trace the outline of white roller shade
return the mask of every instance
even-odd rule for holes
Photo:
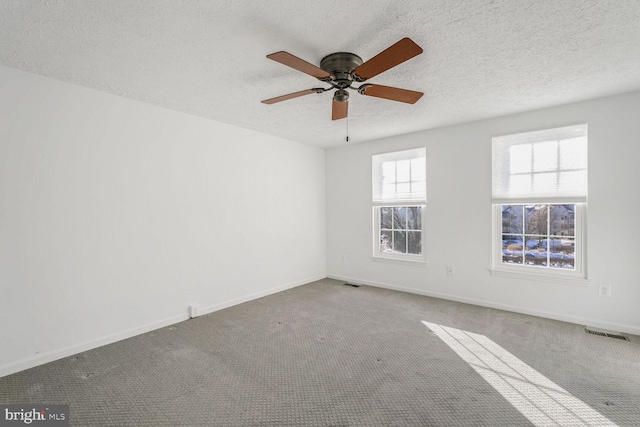
[[[581,124],[566,127],[497,137],[492,138],[492,177],[493,203],[506,203],[559,202],[584,203],[587,198],[587,124]]]
[[[410,150],[374,155],[372,159],[373,181],[373,202],[383,203],[388,202],[426,202],[426,148],[419,148]]]

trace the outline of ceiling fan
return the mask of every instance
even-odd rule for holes
[[[423,93],[399,88],[372,84],[363,84],[358,87],[353,86],[354,82],[362,83],[422,53],[423,49],[409,38],[404,38],[377,55],[365,62],[356,54],[345,52],[340,52],[329,54],[322,59],[318,67],[284,51],[280,51],[266,56],[270,59],[310,75],[332,86],[327,88],[313,88],[280,96],[261,101],[262,103],[271,104],[314,93],[322,93],[336,88],[332,104],[332,120],[347,118],[349,93],[346,89],[357,90],[358,94],[413,104],[422,97]]]

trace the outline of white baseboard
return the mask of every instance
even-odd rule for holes
[[[188,315],[186,314],[173,316],[162,320],[95,339],[40,354],[12,363],[0,367],[0,377],[5,376],[70,356],[135,336],[171,325],[188,319]]]
[[[464,297],[456,295],[436,292],[427,291],[419,289],[404,287],[382,282],[366,280],[352,277],[337,275],[329,275],[328,278],[359,284],[394,290],[464,303],[513,312],[551,319],[581,325],[600,328],[611,331],[640,335],[640,328],[635,326],[604,321],[597,319],[586,318],[541,310],[532,309],[524,307],[497,303],[490,301]]]
[[[178,323],[189,319],[189,315],[187,312],[177,315],[144,325],[113,334],[47,352],[11,363],[0,366],[0,377],[6,376],[15,373],[83,352],[88,351],[106,345]],[[245,302],[308,283],[326,278],[324,274],[276,287],[222,303],[207,307],[201,309],[201,315],[207,314]]]

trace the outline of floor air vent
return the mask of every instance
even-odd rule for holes
[[[628,337],[618,333],[605,331],[594,329],[589,328],[585,328],[586,333],[596,335],[612,338],[618,339],[626,341],[629,341]]]
[[[344,283],[345,286],[358,287],[360,287],[360,285],[348,283]]]

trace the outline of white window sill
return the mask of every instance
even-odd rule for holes
[[[525,271],[518,271],[492,268],[489,270],[492,275],[520,279],[540,281],[561,284],[586,287],[590,285],[590,280],[577,276],[565,276],[551,273],[549,274]]]
[[[371,256],[372,261],[376,262],[397,264],[401,265],[405,265],[415,267],[427,268],[429,263],[425,260],[418,260],[404,259],[385,257],[379,256],[373,255],[375,256]]]

